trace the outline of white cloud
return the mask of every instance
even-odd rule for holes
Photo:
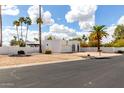
[[[44,12],[43,7],[41,7],[41,15],[43,19],[44,24],[49,25],[53,24],[54,23],[54,19],[53,21],[52,16],[50,12],[49,11],[45,11]],[[33,23],[36,23],[36,19],[38,18],[39,14],[39,6],[33,6],[29,7],[28,11],[27,11],[29,15],[32,20]]]
[[[5,15],[10,15],[15,16],[19,14],[19,10],[17,6],[11,6],[6,5],[2,6],[2,14]]]
[[[46,24],[50,25],[54,23],[54,20],[50,17],[52,16],[50,12],[49,11],[45,11],[47,12],[44,12],[43,19],[44,24]]]
[[[103,43],[111,42],[111,41],[115,39],[112,37],[115,29],[116,27],[116,25],[113,25],[109,27],[106,29],[106,32],[109,34],[106,39],[105,37],[102,39]]]
[[[124,16],[121,16],[117,23],[118,24],[123,24],[124,26]]]
[[[119,25],[123,24],[124,26],[124,16],[121,16],[118,20],[116,24],[112,24],[111,26],[106,29],[106,32],[110,35],[106,38],[102,38],[104,39],[102,41],[105,43],[110,42],[115,39],[112,37],[114,33],[114,31],[117,26],[115,25]]]
[[[17,33],[14,27],[9,26],[5,26],[7,27],[3,30],[3,45],[10,45],[10,42],[13,38],[13,36],[17,36]],[[33,41],[34,41],[34,37],[38,37],[38,31],[33,31],[29,30],[28,36],[28,40]],[[26,27],[23,26],[22,29],[23,27],[23,37],[25,37],[26,31]],[[20,26],[19,29],[19,35],[21,33],[20,30]]]
[[[54,25],[50,26],[50,31],[53,32],[60,33],[64,33],[75,32],[75,30],[67,27],[67,26],[56,24],[52,24]]]
[[[62,38],[67,39],[68,39],[76,37],[79,37],[83,35],[84,34],[87,36],[89,36],[89,32],[82,32],[84,31],[80,32],[77,32],[73,29],[66,26],[57,24],[52,24],[54,25],[50,26],[50,28],[49,32],[42,32],[42,40],[47,39],[48,36],[53,36],[57,39],[64,39]],[[13,36],[17,36],[17,31],[16,33],[15,27],[8,26],[4,27],[7,28],[3,30],[3,45],[9,45],[11,40],[13,39]],[[38,38],[38,34],[39,32],[38,31],[30,30],[29,29],[28,36],[28,40],[30,41],[34,41],[34,37],[37,38]],[[25,37],[26,29],[26,27],[25,26],[21,27],[23,28],[23,37]],[[19,34],[20,32],[20,26],[19,28]]]
[[[49,34],[51,34],[52,36],[52,34],[61,39],[62,38],[66,38],[66,39],[74,37],[78,36],[77,35],[75,30],[66,26],[57,24],[52,24],[54,25],[50,26],[50,30]]]
[[[29,7],[28,11],[27,11],[29,15],[32,20],[33,23],[35,23],[37,18],[38,18],[39,14],[39,7],[37,6],[32,6],[30,7]],[[43,8],[41,6],[41,14],[43,14]]]
[[[75,5],[69,7],[72,9],[65,15],[65,17],[68,23],[69,22],[70,23],[75,22],[79,22],[80,29],[87,30],[89,30],[95,23],[95,12],[97,8],[97,6],[95,5],[83,5],[81,6],[77,5],[73,6]]]
[[[81,31],[83,32],[78,32],[73,29],[66,26],[57,24],[52,24],[54,25],[50,26],[50,28],[49,32],[46,33],[44,37],[45,37],[45,39],[49,36],[53,36],[57,39],[64,39],[62,38],[67,39],[69,39],[77,37],[81,37],[83,34],[87,36],[89,36],[90,32],[88,32],[84,31],[86,32]]]

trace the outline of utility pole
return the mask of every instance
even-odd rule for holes
[[[39,53],[42,53],[42,42],[41,37],[42,39],[41,34],[41,23],[39,23]],[[39,5],[39,19],[41,19],[41,5]]]
[[[2,13],[1,4],[0,7],[0,47],[2,47]]]

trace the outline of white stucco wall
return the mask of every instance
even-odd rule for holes
[[[38,53],[39,49],[38,47],[19,47],[13,46],[10,46],[6,47],[0,47],[0,54],[17,54],[18,51],[21,50],[25,51],[26,54],[33,53]]]
[[[8,55],[13,54],[17,54],[17,51],[22,50],[24,50],[27,54],[34,53],[38,53],[39,51],[39,47],[18,47],[13,46],[9,47],[0,47],[0,54],[4,54]],[[116,51],[120,50],[124,51],[124,47],[116,48],[118,47],[101,47],[101,50],[104,52],[118,52]],[[56,47],[52,48],[56,51],[57,51],[57,53],[65,52],[69,52],[73,50],[72,49],[71,47],[65,48],[67,47],[63,48],[62,48],[61,52],[57,50],[59,49]],[[84,52],[89,51],[94,52],[92,51],[97,51],[97,47],[91,47],[89,48],[80,48],[80,51]]]
[[[61,52],[61,42],[58,40],[45,40],[43,43],[43,50],[44,52],[48,49],[55,53],[57,53]]]
[[[102,52],[118,52],[116,51],[120,50],[124,51],[124,47],[119,47],[121,48],[117,47],[101,47]],[[92,52],[96,52],[97,51],[97,47],[89,47],[85,48],[80,48],[81,53],[82,52],[87,52],[85,51],[89,52],[87,51]]]

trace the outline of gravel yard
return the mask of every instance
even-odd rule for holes
[[[13,66],[26,64],[37,63],[41,63],[41,64],[46,62],[50,62],[49,63],[54,61],[58,62],[56,61],[71,60],[76,60],[74,59],[81,60],[79,59],[85,60],[88,54],[90,54],[90,56],[92,56],[99,57],[99,53],[95,52],[81,52],[77,53],[73,53],[57,54],[49,54],[51,55],[47,54],[49,55],[43,54],[32,54],[32,56],[26,57],[10,57],[7,55],[0,55],[0,66],[11,66],[15,65]],[[108,53],[101,53],[101,57],[105,57],[118,56],[122,54]]]

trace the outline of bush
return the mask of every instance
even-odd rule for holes
[[[114,42],[113,46],[116,47],[124,47],[124,39],[120,39],[118,40],[115,42]]]
[[[94,41],[89,41],[88,44],[90,47],[97,47],[97,43],[98,45],[97,40],[92,40]]]
[[[88,47],[88,44],[85,42],[80,42],[80,47]]]
[[[52,51],[51,50],[47,50],[46,49],[45,54],[52,54]]]
[[[20,40],[19,42],[18,40],[20,47],[25,47],[26,45],[24,41],[23,40]]]
[[[109,42],[111,43],[107,43],[100,45],[103,47],[112,47],[113,46],[113,42]]]
[[[124,53],[124,51],[120,50],[118,50],[117,53]]]
[[[19,50],[21,51],[18,51],[18,55],[25,55],[25,52],[23,50]]]

